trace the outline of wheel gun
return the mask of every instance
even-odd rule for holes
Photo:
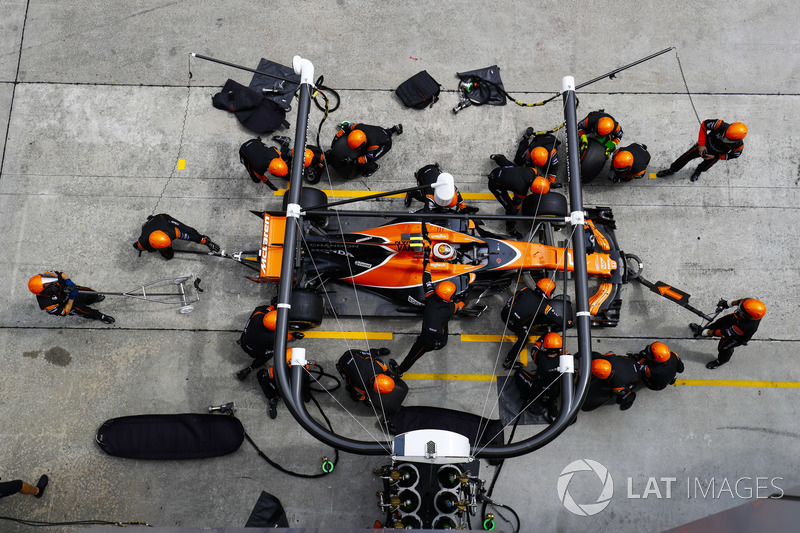
[[[472,103],[467,95],[472,91],[473,88],[477,86],[477,82],[461,80],[459,84],[458,88],[460,99],[459,104],[452,109],[452,113],[456,114],[463,109],[471,105]]]

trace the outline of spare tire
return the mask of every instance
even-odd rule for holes
[[[582,183],[588,183],[594,180],[601,172],[605,164],[607,159],[605,146],[597,140],[589,137],[587,149],[581,153],[581,163],[580,167]]]
[[[328,202],[327,194],[319,189],[308,187],[303,187],[301,191],[299,204],[302,209],[306,209],[327,204]],[[327,218],[325,215],[314,215],[307,218],[321,226],[323,226]],[[288,203],[288,192],[283,196],[282,205],[282,210],[286,210]]]

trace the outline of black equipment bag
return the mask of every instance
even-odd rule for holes
[[[253,527],[264,528],[289,528],[289,523],[285,511],[279,499],[263,490],[244,527],[249,528]]]
[[[283,107],[256,91],[229,79],[225,84],[220,92],[212,96],[212,103],[214,107],[234,113],[241,124],[250,130],[260,133],[268,133],[273,132],[282,127],[288,127],[289,123],[285,120],[286,112]]]
[[[427,71],[423,70],[410,78],[404,82],[396,89],[396,93],[406,107],[421,109],[432,106],[438,100],[441,89],[441,85],[433,79]]]
[[[263,58],[262,57],[256,70],[263,74],[254,74],[249,85],[249,88],[262,94],[269,100],[273,101],[287,111],[291,110],[291,102],[300,85],[300,75],[295,73],[293,68]]]
[[[493,105],[502,106],[507,104],[507,98],[503,83],[500,76],[500,68],[496,65],[481,69],[457,73],[457,77],[463,82],[470,83],[475,83],[476,86],[466,95],[473,105]]]
[[[240,421],[234,417],[209,414],[189,414],[158,414],[121,417],[107,420],[97,431],[96,442],[108,455],[137,459],[173,460],[178,459],[194,459],[221,456],[237,451],[244,439],[244,429]]]

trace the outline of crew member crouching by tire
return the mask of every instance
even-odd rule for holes
[[[408,387],[400,377],[390,375],[388,368],[377,356],[391,354],[387,347],[365,351],[352,349],[344,353],[336,364],[337,369],[343,380],[346,389],[351,399],[356,402],[364,402],[368,405],[372,405],[375,410],[390,415],[398,411],[408,392]]]
[[[672,352],[666,344],[659,342],[654,342],[642,350],[637,354],[632,354],[639,362],[642,367],[643,374],[642,379],[643,383],[651,390],[662,390],[668,386],[675,383],[677,374],[683,372],[685,368],[683,362],[675,352]]]

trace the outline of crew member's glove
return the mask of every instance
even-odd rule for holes
[[[206,245],[210,251],[216,253],[220,251],[220,247],[206,236],[204,236],[205,243],[205,247]]]
[[[692,332],[693,332],[693,336],[696,338],[702,335],[705,328],[702,326],[696,323],[690,323],[689,326]]]
[[[523,136],[524,139],[529,140],[534,134],[534,130],[532,127],[528,127],[524,133]]]
[[[617,174],[613,169],[609,173],[608,179],[613,183],[617,183],[621,180],[620,179]]]
[[[300,332],[291,332],[292,340],[300,340],[304,338],[305,337],[304,333]]]
[[[579,152],[583,152],[588,149],[588,138],[586,134],[580,136],[579,141]]]
[[[728,302],[724,299],[720,299],[718,303],[717,302],[717,307],[720,309],[728,309],[730,306]]]
[[[348,121],[342,121],[339,125],[339,127],[343,129],[349,126],[350,126],[351,123]]]

